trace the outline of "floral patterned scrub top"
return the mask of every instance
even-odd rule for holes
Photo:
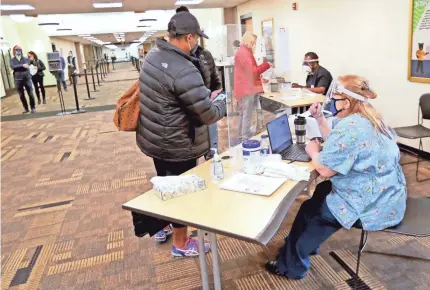
[[[397,225],[403,218],[406,207],[406,184],[404,175],[399,162],[400,154],[396,141],[396,136],[393,131],[391,139],[383,134],[379,133],[368,119],[358,114],[354,114],[342,119],[334,119],[333,128],[325,143],[323,150],[319,156],[319,162],[326,167],[338,173],[330,178],[332,185],[332,192],[327,197],[326,202],[331,212],[343,227],[350,229],[356,221],[360,220],[364,229],[376,231]]]

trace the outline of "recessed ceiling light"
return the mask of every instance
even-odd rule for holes
[[[202,3],[205,0],[177,0],[175,4],[176,5],[178,6],[183,5],[194,5]]]
[[[121,8],[123,6],[122,2],[95,2],[94,4],[93,2],[93,7],[96,8]]]
[[[144,25],[139,25],[136,27],[141,28],[147,28],[152,26]]]
[[[13,5],[0,5],[0,10],[10,11],[27,10],[34,10],[35,8],[33,6],[25,4],[15,4]]]
[[[57,29],[57,31],[70,31],[73,29],[67,28],[59,28],[61,29]]]
[[[157,19],[151,18],[145,18],[143,19],[138,20],[141,22],[153,21],[157,21]]]
[[[54,26],[59,25],[59,23],[55,23],[54,22],[50,23],[40,23],[37,25],[42,26]]]

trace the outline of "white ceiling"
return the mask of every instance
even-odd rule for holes
[[[109,0],[2,0],[1,5],[20,4],[27,4],[33,6],[36,10],[27,11],[23,11],[27,14],[57,14],[80,13],[116,12],[125,11],[144,11],[154,9],[174,9],[176,0],[111,0],[111,2],[123,2],[123,8],[105,9],[97,9],[93,7],[93,2],[109,2]],[[249,0],[204,0],[201,4],[195,5],[186,5],[190,8],[220,8],[233,7]],[[2,15],[21,13],[16,11],[2,11]]]
[[[146,33],[154,32],[155,34],[151,37],[155,37],[166,34],[168,23],[170,19],[174,14],[176,10],[152,10],[144,13],[124,12],[92,13],[68,14],[61,14],[39,15],[37,19],[38,24],[51,23],[57,23],[60,25],[44,25],[40,26],[52,37],[60,37],[72,41],[87,44],[92,43],[89,41],[77,35],[90,35],[105,42],[117,43],[113,33],[125,33],[125,42],[131,42],[140,38]],[[191,13],[194,13],[199,19],[199,14],[205,10],[202,9],[190,9]],[[156,19],[156,21],[139,21],[143,19]],[[72,29],[70,30],[57,30],[59,29]],[[147,26],[145,27],[137,27],[139,26]]]

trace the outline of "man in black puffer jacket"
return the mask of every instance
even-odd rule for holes
[[[206,87],[212,91],[222,89],[222,85],[218,74],[214,59],[211,53],[200,45],[196,45],[194,49],[191,54],[195,57],[199,59],[201,63],[203,75],[203,79]],[[210,148],[218,148],[218,128],[216,123],[208,126],[209,132],[210,144]],[[186,6],[182,6],[176,9],[176,13],[183,12],[190,12]],[[209,151],[205,156],[206,160],[207,160],[213,157],[213,152]]]
[[[226,104],[222,101],[211,101],[220,91],[212,92],[206,88],[203,79],[199,60],[191,56],[191,52],[196,45],[198,37],[207,37],[201,30],[197,19],[188,12],[181,12],[174,15],[168,25],[169,43],[162,38],[156,40],[156,47],[149,52],[142,67],[140,77],[140,113],[136,137],[138,145],[141,151],[153,159],[158,176],[179,175],[196,166],[197,159],[207,153],[209,149],[208,125],[212,124],[223,118],[226,113]],[[187,228],[177,224],[173,224],[173,241],[172,256],[193,256],[198,255],[197,243],[187,237]],[[153,234],[155,230],[160,230],[156,235],[156,240],[163,243],[170,231],[162,228],[154,229],[150,222],[146,222],[148,234]]]

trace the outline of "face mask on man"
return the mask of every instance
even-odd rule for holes
[[[312,73],[312,69],[309,67],[311,66],[305,65],[302,66],[302,71],[307,74],[311,74]]]
[[[194,46],[192,46],[190,41],[188,41],[188,43],[190,54],[191,55],[194,53],[197,48],[197,44],[196,42]]]
[[[191,51],[191,55],[194,55],[196,52],[198,48],[198,47],[197,43]]]
[[[18,49],[18,51],[17,49],[15,53],[17,54],[15,55],[21,57],[22,55],[22,50]]]

